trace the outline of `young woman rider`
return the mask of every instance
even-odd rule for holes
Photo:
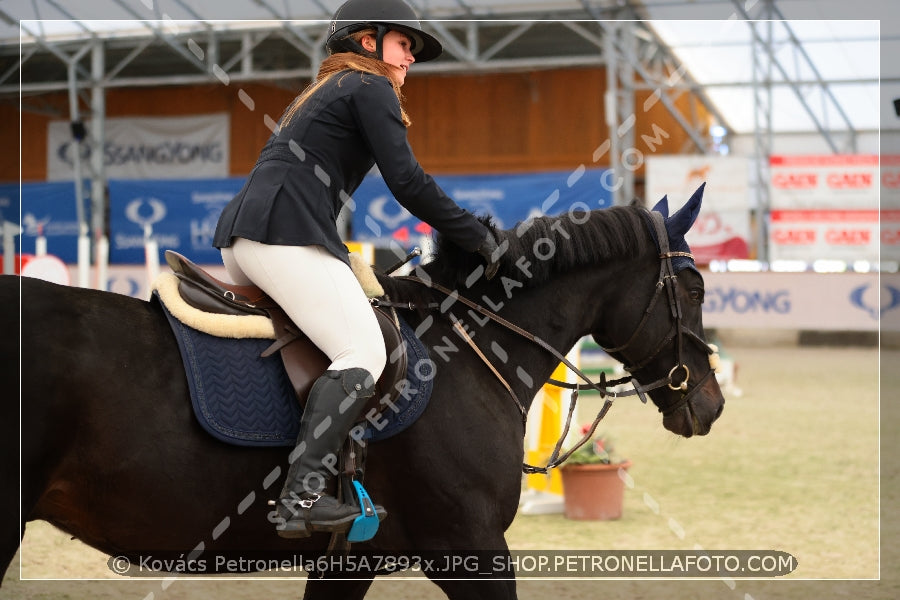
[[[414,10],[402,0],[349,0],[335,11],[327,44],[330,55],[322,64],[316,80],[288,106],[276,130],[265,145],[242,191],[223,209],[214,238],[230,277],[238,284],[254,283],[272,297],[302,330],[332,361],[327,372],[313,384],[302,418],[297,443],[278,506],[281,537],[306,537],[313,531],[346,531],[360,512],[355,505],[342,503],[325,491],[332,474],[328,466],[357,419],[386,363],[384,343],[373,312],[349,266],[348,253],[337,231],[335,217],[375,163],[396,199],[409,211],[466,250],[479,253],[486,260],[486,276],[495,274],[497,243],[489,229],[454,203],[419,165],[407,141],[408,118],[402,104],[401,88],[411,64],[436,58],[442,50],[439,41],[422,31]],[[380,519],[386,514],[383,508],[376,507]]]

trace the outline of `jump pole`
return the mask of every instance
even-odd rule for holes
[[[47,240],[44,234],[43,229],[43,225],[38,225],[38,231],[37,236],[35,242],[35,256],[42,257],[47,255]]]
[[[545,384],[533,402],[528,417],[526,435],[526,459],[529,464],[538,465],[545,464],[561,435],[568,408],[568,392],[558,387]],[[547,514],[562,513],[564,509],[562,481],[558,469],[552,469],[548,475],[539,474],[526,475],[526,488],[520,499],[520,512],[524,514]],[[571,374],[561,362],[550,377],[562,381],[569,381]],[[579,355],[578,344],[566,358],[577,366]]]
[[[99,231],[96,238],[95,251],[96,273],[97,279],[95,289],[107,291],[109,279],[108,271],[109,257],[109,239]]]
[[[148,224],[144,226],[144,236],[145,258],[147,281],[147,289],[151,291],[154,283],[159,275],[160,268],[159,259],[159,248],[157,240],[152,237],[152,226]]]
[[[0,224],[2,224],[3,254],[3,267],[2,272],[6,274],[11,274],[15,273],[16,259],[16,252],[15,237],[21,234],[21,229],[20,225],[0,219]]]

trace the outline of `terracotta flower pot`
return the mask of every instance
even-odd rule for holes
[[[624,496],[625,481],[619,476],[619,469],[628,469],[631,465],[630,461],[616,464],[573,464],[565,465],[560,468],[564,493],[564,516],[569,519],[582,520],[614,520],[621,518]]]

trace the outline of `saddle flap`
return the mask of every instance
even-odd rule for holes
[[[302,332],[294,327],[280,309],[271,313],[280,337],[290,327],[289,335],[294,338],[280,348],[281,354],[287,374],[294,387],[301,406],[305,406],[306,400],[314,382],[329,366],[330,362],[326,355],[311,342]],[[387,395],[389,401],[395,400],[399,392],[394,385],[407,375],[408,360],[404,341],[397,325],[389,314],[379,307],[373,307],[383,337],[388,358],[385,368],[376,384],[376,392],[363,410],[364,415],[374,407],[378,413],[383,410],[380,400]]]
[[[389,400],[393,401],[398,393],[394,385],[406,376],[408,364],[408,360],[405,343],[402,337],[399,327],[390,314],[380,307],[373,307],[384,339],[387,356],[387,360],[384,370],[377,383],[378,394],[374,398],[380,398],[387,394],[390,394]],[[383,407],[376,403],[376,408],[380,411]]]

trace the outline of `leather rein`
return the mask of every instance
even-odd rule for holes
[[[682,323],[682,311],[677,292],[677,280],[672,263],[673,257],[694,257],[689,253],[669,250],[668,238],[662,215],[656,212],[649,212],[659,248],[660,272],[654,295],[644,312],[642,319],[626,343],[613,348],[603,348],[609,354],[618,353],[623,356],[633,343],[638,340],[660,298],[666,297],[673,326],[655,348],[639,361],[624,367],[629,373],[640,370],[658,355],[669,342],[675,339],[675,364],[666,376],[646,385],[642,384],[633,376],[607,381],[605,373],[601,373],[599,381],[594,382],[560,352],[538,337],[441,284],[412,276],[399,277],[438,291],[447,296],[448,300],[457,301],[485,317],[537,345],[556,358],[583,381],[578,383],[569,383],[550,378],[546,382],[557,387],[573,390],[564,428],[546,465],[542,467],[523,464],[523,473],[545,473],[561,464],[580,447],[589,441],[599,423],[607,414],[616,398],[636,395],[643,403],[647,402],[646,393],[665,386],[682,392],[682,397],[671,406],[659,409],[665,416],[687,407],[691,398],[715,371],[712,367],[692,389],[688,390],[690,371],[681,359],[685,337],[697,343],[711,356],[717,351]],[[604,403],[588,430],[572,448],[561,454],[561,447],[569,432],[579,391],[583,389],[592,389],[599,393]],[[491,371],[508,392],[519,411],[524,425],[527,419],[527,410],[512,388],[472,339],[460,321],[450,314],[454,329]],[[399,303],[375,300],[376,304],[414,309],[417,305],[410,303]],[[631,390],[617,391],[613,388],[626,383],[633,385]],[[431,304],[423,308],[447,307],[447,301],[440,304]]]

